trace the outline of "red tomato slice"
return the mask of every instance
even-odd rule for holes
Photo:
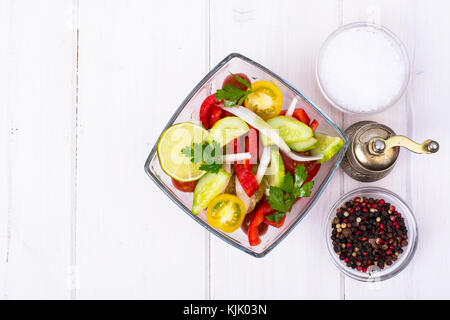
[[[229,84],[241,90],[245,91],[249,88],[243,84],[236,80],[237,79],[233,76],[237,76],[244,79],[245,80],[251,85],[251,82],[249,78],[245,74],[241,73],[238,73],[233,75],[231,74],[226,77],[223,83],[222,88],[226,85]]]
[[[177,189],[184,192],[193,192],[197,184],[198,180],[186,182],[182,182],[174,179],[172,177],[172,183],[176,189]]]
[[[218,110],[212,107],[216,107],[220,109],[221,102],[220,104],[215,97],[213,93],[212,95],[208,96],[203,102],[200,108],[200,119],[203,125],[206,129],[210,129],[212,125],[210,122],[213,109]],[[216,121],[219,119],[215,120]]]
[[[315,162],[310,162],[310,163],[307,167],[305,163],[306,170],[308,174],[307,178],[305,181],[305,182],[312,181],[315,177],[319,171],[321,166],[321,163],[316,162],[314,161]]]
[[[283,163],[285,167],[285,171],[291,173],[293,176],[296,167],[301,164],[304,164],[305,168],[305,170],[308,174],[306,181],[311,181],[317,174],[320,168],[321,164],[315,161],[305,161],[307,162],[297,161],[293,160],[285,155],[285,154],[281,152],[282,160],[283,158]]]
[[[235,117],[235,115],[225,110],[223,110],[223,112],[221,116],[221,118],[230,117]]]
[[[211,115],[209,119],[209,126],[212,127],[215,123],[216,122],[221,119],[221,118],[223,111],[221,108],[216,105],[213,105],[211,109]]]

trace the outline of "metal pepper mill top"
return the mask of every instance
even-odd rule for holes
[[[394,167],[400,151],[400,147],[404,147],[416,153],[436,153],[439,149],[439,144],[435,141],[431,140],[427,140],[421,144],[419,144],[404,136],[398,135],[390,128],[382,124],[371,121],[362,121],[354,124],[344,130],[350,141],[350,145],[341,164],[342,168],[348,175],[357,180],[365,182],[370,182],[379,180],[386,176]]]

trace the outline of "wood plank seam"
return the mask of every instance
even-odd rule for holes
[[[79,0],[74,0],[73,7],[74,55],[74,100],[72,126],[72,179],[71,184],[72,192],[71,215],[71,235],[70,239],[71,257],[69,275],[69,282],[71,286],[70,299],[76,299],[77,295],[78,274],[77,263],[77,216],[78,186],[77,182],[78,176],[78,138],[79,120],[78,116],[79,98],[79,41],[80,34],[79,31]]]

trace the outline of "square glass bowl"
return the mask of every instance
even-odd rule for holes
[[[284,225],[280,228],[269,227],[267,233],[261,237],[262,242],[257,246],[250,246],[246,235],[240,228],[232,233],[225,233],[219,229],[211,227],[207,224],[205,210],[197,216],[191,213],[193,193],[185,193],[178,190],[171,184],[171,178],[164,173],[160,165],[157,154],[157,140],[145,163],[145,170],[150,177],[166,195],[180,207],[183,211],[205,228],[218,237],[235,247],[255,257],[263,257],[280,243],[307,214],[318,199],[328,184],[343,158],[349,143],[347,137],[330,118],[300,92],[280,77],[266,68],[248,58],[236,53],[232,53],[223,60],[204,77],[194,88],[184,100],[168,122],[163,131],[173,124],[184,122],[191,122],[199,124],[199,109],[204,99],[221,87],[224,80],[230,73],[245,73],[252,81],[265,80],[274,83],[281,90],[283,97],[283,109],[287,109],[293,99],[298,99],[297,106],[305,109],[311,119],[316,119],[319,123],[318,131],[333,136],[338,136],[343,139],[344,145],[336,155],[322,166],[314,180],[315,183],[310,197],[302,199],[295,204],[286,218]]]

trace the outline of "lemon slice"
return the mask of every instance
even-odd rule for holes
[[[322,134],[316,133],[314,136],[318,141],[315,148],[310,151],[312,156],[323,154],[323,158],[317,161],[323,163],[331,159],[334,155],[343,145],[343,140],[338,137],[329,136]]]
[[[192,163],[190,158],[181,153],[181,150],[186,147],[192,147],[193,143],[201,143],[208,133],[206,130],[199,126],[189,122],[175,124],[164,131],[158,143],[157,150],[158,157],[162,168],[166,174],[175,179],[184,182],[198,180],[207,172],[199,169],[200,164],[196,164]]]

